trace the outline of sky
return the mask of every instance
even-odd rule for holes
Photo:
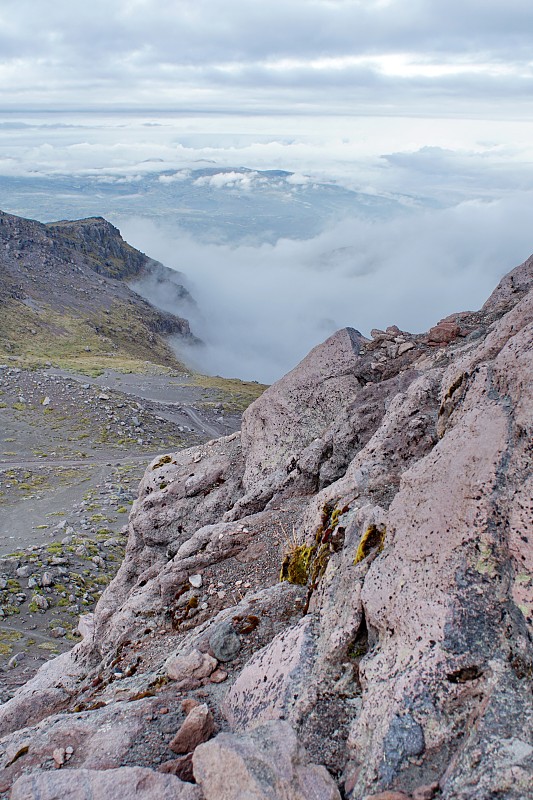
[[[19,214],[9,181],[15,181],[28,202],[26,215],[49,221],[42,209],[43,189],[31,190],[34,177],[70,176],[73,188],[63,197],[77,217],[76,178],[130,187],[136,213],[119,193],[110,217],[133,245],[185,274],[200,308],[192,327],[207,343],[197,365],[205,371],[267,381],[276,379],[338,327],[349,324],[364,332],[391,324],[420,332],[451,312],[479,307],[502,275],[533,253],[533,3],[529,0],[273,0],[91,0],[0,0],[0,208]],[[295,185],[330,183],[380,198],[398,203],[401,211],[372,219],[338,217],[307,236],[229,243],[193,236],[174,206],[158,222],[138,210],[148,176],[155,176],[168,188],[202,165],[219,169],[290,170]],[[237,198],[245,221],[248,197],[261,186],[261,176],[234,177],[234,173],[204,179],[220,209]]]
[[[162,108],[193,112],[350,114],[487,116],[531,117],[533,6],[529,0],[343,0],[195,0],[44,0],[2,0],[0,7],[0,65],[1,107],[5,109],[98,108]]]

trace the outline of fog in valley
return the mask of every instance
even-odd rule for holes
[[[176,309],[168,305],[163,291],[148,296],[160,306],[188,316],[194,331],[205,343],[206,347],[177,348],[184,358],[203,371],[267,382],[273,381],[290,369],[315,345],[342,326],[353,326],[368,336],[371,328],[395,324],[414,333],[423,331],[451,312],[480,308],[504,272],[524,259],[530,248],[530,221],[531,193],[489,202],[467,201],[452,208],[407,213],[380,223],[351,218],[342,221],[308,240],[281,239],[274,244],[218,244],[198,242],[178,227],[173,234],[143,219],[129,219],[120,226],[126,239],[162,262],[185,273],[185,281],[197,303],[197,310],[186,304]]]

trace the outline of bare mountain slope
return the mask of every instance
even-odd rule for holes
[[[187,291],[178,283],[175,274],[124,242],[118,230],[102,218],[44,224],[0,212],[0,301],[2,308],[0,323],[0,357],[15,356],[36,363],[48,359],[63,363],[67,358],[85,357],[88,362],[98,357],[144,359],[175,366],[176,360],[164,337],[173,334],[191,338],[188,321],[156,309],[130,288],[127,282],[150,276],[167,281],[170,288],[183,297]]]

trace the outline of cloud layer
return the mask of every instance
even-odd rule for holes
[[[205,340],[207,348],[185,353],[200,369],[218,374],[271,382],[293,367],[311,348],[341,326],[353,326],[368,336],[371,327],[383,328],[392,323],[412,332],[423,331],[451,312],[479,308],[503,274],[531,254],[531,191],[493,202],[468,201],[448,209],[428,210],[378,223],[352,219],[331,227],[312,239],[301,241],[281,239],[275,244],[236,246],[201,244],[177,229],[173,236],[144,220],[134,219],[122,225],[122,232],[130,242],[186,275],[201,313],[191,318],[195,332]]]
[[[0,64],[1,106],[6,107],[143,107],[254,113],[284,110],[320,113],[399,113],[490,113],[497,117],[512,108],[515,114],[526,114],[533,82],[532,62],[533,5],[527,0],[451,0],[445,3],[423,0],[273,0],[266,4],[243,0],[185,0],[173,4],[159,0],[94,0],[90,4],[77,0],[56,0],[52,3],[37,3],[33,0],[4,0],[0,12]]]

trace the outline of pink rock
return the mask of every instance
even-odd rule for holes
[[[122,768],[99,771],[83,769],[71,769],[55,772],[38,772],[20,777],[12,788],[10,800],[83,800],[123,800],[127,798],[134,800],[175,800],[201,800],[200,790],[172,775],[155,772],[150,769],[138,767],[120,767]]]
[[[79,617],[77,629],[79,634],[83,637],[83,639],[91,638],[94,633],[94,616],[93,612],[88,614],[84,614]]]
[[[276,721],[257,728],[248,735],[219,734],[214,740],[198,746],[193,755],[193,767],[195,779],[202,788],[206,800],[242,800],[249,797],[255,800],[272,800],[277,797],[286,800],[340,800],[340,794],[334,781],[325,768],[310,763],[293,730],[286,722]]]
[[[347,395],[351,397],[358,391],[360,384],[354,373],[361,345],[366,341],[360,333],[350,328],[344,328],[313,349],[299,365],[268,389],[244,412],[242,427],[242,444],[246,459],[244,484],[249,491],[258,479],[282,467],[294,457],[298,456],[333,420],[345,404]]]
[[[219,668],[212,673],[210,677],[210,682],[217,684],[223,682],[228,679],[228,674],[226,671]]]
[[[199,701],[193,698],[185,698],[181,704],[182,709],[185,714],[188,715],[192,709],[200,705]]]
[[[175,775],[183,781],[193,783],[194,781],[193,768],[193,764],[192,760],[193,756],[192,752],[189,753],[178,758],[167,761],[160,765],[158,771],[163,773]]]
[[[439,790],[439,782],[433,782],[433,783],[417,787],[412,793],[413,800],[433,800]]]
[[[217,668],[217,661],[213,657],[206,653],[202,653],[198,650],[194,650],[185,656],[177,656],[172,658],[167,661],[166,668],[167,674],[170,679],[180,682],[192,679],[198,681],[209,676]]]
[[[441,322],[429,330],[428,335],[428,339],[430,343],[443,344],[447,344],[457,337],[460,333],[460,327],[456,323],[449,321],[451,322]]]
[[[366,795],[364,800],[410,800],[411,796],[400,791],[385,791],[374,794]]]
[[[294,695],[299,693],[300,687],[309,678],[314,648],[312,630],[313,620],[312,616],[305,616],[299,624],[281,633],[265,648],[258,653],[247,663],[224,699],[223,710],[232,730],[242,731],[252,726],[264,723],[270,720],[285,718],[294,701]]]
[[[190,711],[178,731],[169,744],[169,748],[174,752],[178,754],[185,754],[191,752],[201,743],[205,742],[212,736],[215,727],[213,717],[206,703],[195,707]]]

